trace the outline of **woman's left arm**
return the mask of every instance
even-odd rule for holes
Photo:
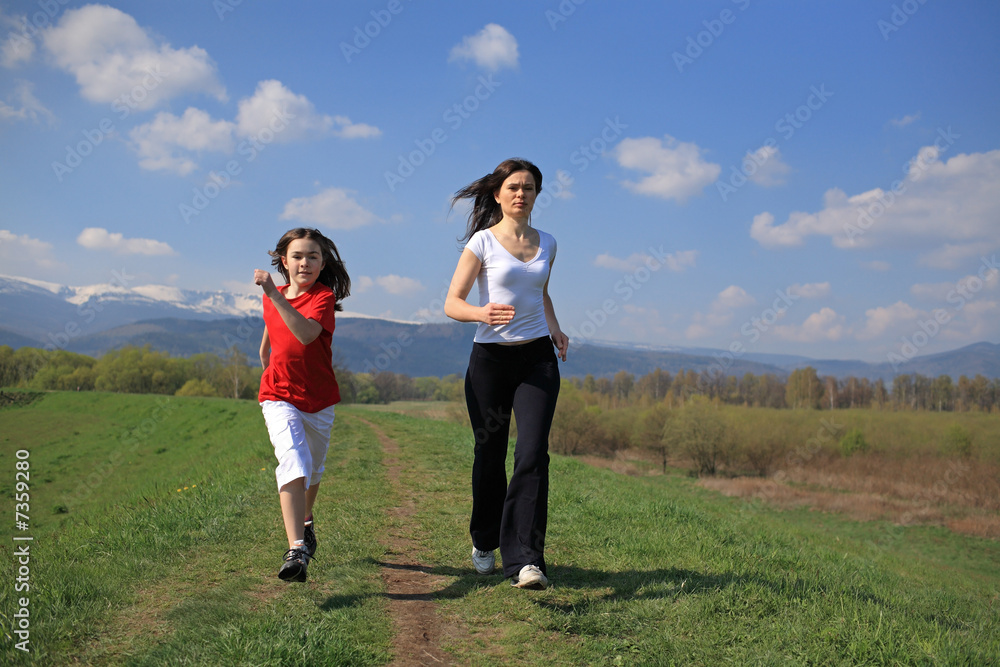
[[[558,322],[551,299],[548,292],[548,278],[543,288],[543,299],[544,313],[552,341],[557,348],[561,359],[566,362],[569,342],[569,338],[562,331]],[[551,273],[551,263],[550,265],[550,275]]]

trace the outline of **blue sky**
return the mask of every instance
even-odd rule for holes
[[[557,237],[560,249],[549,287],[562,325],[572,338],[725,349],[875,361],[948,350],[981,340],[1000,342],[1000,286],[994,257],[1000,246],[1000,5],[992,1],[692,2],[412,2],[255,3],[232,0],[91,4],[38,0],[0,3],[0,273],[74,285],[112,282],[115,270],[131,284],[252,291],[252,270],[267,264],[266,250],[291,226],[318,226],[337,242],[355,285],[345,310],[406,320],[442,320],[441,300],[457,261],[466,210],[449,211],[450,195],[509,156],[524,156],[541,166],[545,183],[532,222]]]

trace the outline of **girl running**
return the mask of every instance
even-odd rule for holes
[[[270,255],[274,266],[288,284],[275,286],[269,271],[254,270],[254,282],[263,288],[263,312],[265,327],[260,349],[260,358],[264,371],[261,379],[259,400],[278,464],[275,472],[284,525],[289,547],[278,573],[281,580],[305,582],[308,563],[317,549],[312,513],[323,472],[334,416],[334,406],[341,399],[332,364],[331,341],[335,326],[335,311],[343,310],[340,302],[350,294],[350,278],[333,242],[315,229],[295,228],[283,235]]]

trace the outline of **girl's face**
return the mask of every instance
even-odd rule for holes
[[[324,267],[324,263],[321,248],[315,240],[302,238],[293,240],[289,243],[286,253],[282,258],[282,262],[289,275],[289,282],[297,287],[299,292],[306,291],[319,277]]]
[[[522,170],[513,173],[506,178],[499,190],[494,193],[495,199],[500,205],[504,216],[515,218],[524,218],[529,216],[535,202],[536,190],[534,177],[530,171]]]

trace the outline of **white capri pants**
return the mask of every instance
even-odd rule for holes
[[[305,413],[285,401],[265,401],[260,403],[265,421],[278,463],[275,473],[279,493],[283,486],[300,477],[304,477],[306,489],[320,482],[325,468],[325,461],[330,442],[330,435],[335,416],[334,405],[315,413]]]

